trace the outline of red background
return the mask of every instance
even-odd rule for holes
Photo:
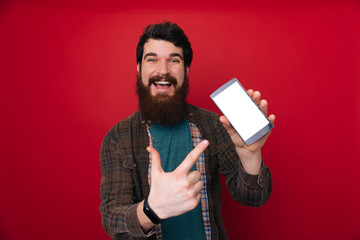
[[[223,216],[230,239],[360,239],[359,137],[360,129],[360,3],[353,1],[295,1],[291,3],[284,1],[210,1],[199,3],[187,0],[179,2],[155,1],[139,1],[125,4],[118,1],[1,1],[0,6],[1,154],[0,179],[1,188],[0,207],[0,239],[12,240],[25,239],[109,239],[101,225],[99,187],[100,176],[99,151],[103,136],[113,125],[136,110],[135,79],[136,72],[135,47],[144,26],[167,19],[176,22],[185,30],[193,45],[194,59],[190,75],[190,103],[219,112],[209,97],[210,93],[233,77],[237,77],[245,87],[260,90],[270,105],[270,112],[277,115],[275,128],[263,150],[264,160],[272,172],[274,185],[272,195],[267,204],[260,208],[250,208],[239,205],[230,197],[225,187],[223,193]]]

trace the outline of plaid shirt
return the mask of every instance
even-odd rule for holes
[[[143,120],[139,111],[114,126],[105,136],[102,144],[100,157],[102,174],[101,183],[101,202],[100,209],[102,216],[102,221],[105,231],[114,239],[161,239],[161,234],[153,234],[160,231],[158,226],[145,235],[142,230],[137,217],[137,205],[149,194],[150,188],[148,181],[149,161],[149,155],[145,148],[151,143],[147,130],[148,123]],[[203,154],[203,168],[205,168],[204,185],[205,190],[202,194],[202,206],[205,229],[210,225],[207,232],[207,239],[228,239],[225,230],[221,217],[221,194],[219,172],[225,176],[225,181],[230,192],[236,201],[244,205],[258,207],[265,203],[271,195],[272,183],[270,172],[264,164],[257,176],[247,174],[242,167],[234,146],[229,136],[218,119],[218,115],[209,111],[188,104],[186,120],[193,124],[192,131],[193,143],[194,145],[203,138],[209,140],[209,146]]]
[[[197,159],[196,164],[196,169],[200,172],[201,176],[201,180],[204,184],[203,188],[201,191],[201,204],[203,220],[206,238],[206,240],[211,240],[211,229],[209,215],[208,199],[207,195],[206,182],[206,178],[205,163],[204,154],[201,154],[199,158]],[[189,121],[189,125],[192,139],[192,143],[194,148],[202,141],[201,133],[195,123]],[[151,154],[149,154],[149,159],[148,182],[151,187]],[[161,228],[159,224],[155,228],[156,234],[158,239],[161,240],[162,238]],[[148,126],[147,131],[149,138],[149,145],[153,147],[152,137]]]

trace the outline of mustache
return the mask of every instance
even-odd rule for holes
[[[171,74],[166,74],[164,75],[159,75],[153,76],[149,78],[149,86],[154,83],[160,81],[165,81],[170,82],[170,84],[174,85],[175,88],[177,84],[177,82],[176,78],[170,75]]]

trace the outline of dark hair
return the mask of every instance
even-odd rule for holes
[[[175,46],[183,48],[184,62],[185,67],[190,67],[193,57],[193,53],[190,42],[184,32],[177,24],[169,22],[163,22],[165,23],[160,23],[152,25],[148,25],[144,30],[137,45],[136,58],[138,64],[142,64],[142,59],[144,48],[144,44],[150,39],[164,40],[173,43]]]

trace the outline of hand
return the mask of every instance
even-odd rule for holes
[[[261,149],[270,134],[270,132],[265,135],[254,143],[249,146],[248,147],[245,143],[234,129],[230,124],[228,120],[225,116],[221,116],[219,120],[227,131],[231,138],[235,146],[237,152],[241,161],[243,166],[248,173],[256,175],[259,172],[261,164]],[[261,98],[261,94],[259,91],[255,91],[250,88],[247,92],[249,95],[264,113],[267,117],[268,112],[268,105],[267,101]],[[275,120],[275,115],[271,114],[268,118],[273,125]]]
[[[153,147],[148,147],[147,149],[151,154],[151,180],[150,193],[148,199],[149,205],[156,214],[162,219],[164,219],[183,214],[195,208],[198,204],[200,200],[200,193],[203,188],[203,184],[200,180],[200,175],[199,171],[190,171],[196,161],[208,146],[209,142],[205,139],[193,149],[176,169],[172,172],[164,172],[161,166],[161,161],[159,153]]]
[[[228,120],[225,116],[220,116],[220,120],[225,128],[229,134],[232,140],[237,148],[243,148],[249,151],[254,152],[260,150],[261,148],[264,144],[267,138],[270,134],[270,132],[248,147],[241,138],[230,124]],[[247,91],[249,95],[264,113],[267,117],[268,104],[266,100],[265,99],[261,99],[261,94],[259,91],[255,91],[251,89]],[[275,120],[275,115],[271,114],[268,118],[273,125]]]

